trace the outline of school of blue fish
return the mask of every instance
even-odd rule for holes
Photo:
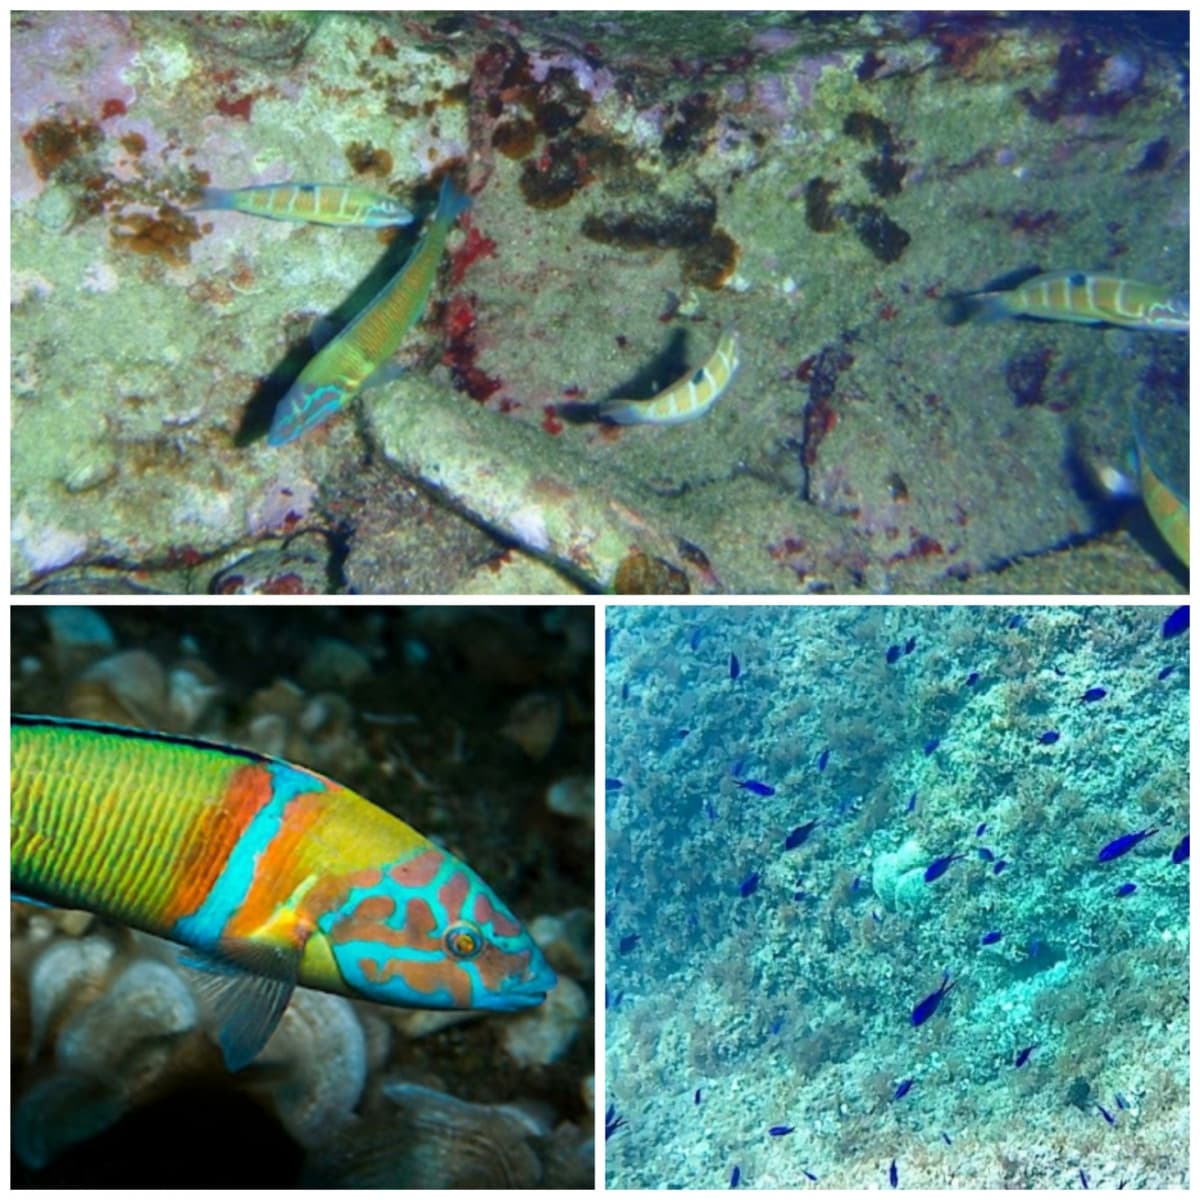
[[[1078,872],[1094,872],[1096,894],[1115,904],[1135,894],[1141,869],[1166,859],[1174,869],[1189,861],[1188,830],[1148,822],[1141,828],[1122,818],[1117,802],[1109,825],[1090,847],[1081,846],[1075,860]],[[894,1062],[892,1103],[920,1104],[922,1068],[928,1054],[920,1040],[926,1029],[952,1025],[956,1011],[977,1002],[970,990],[971,967],[968,947],[946,946],[944,962],[931,964],[929,990],[913,997],[906,1021],[914,1039],[911,1058]],[[773,850],[764,847],[763,858],[730,863],[735,872],[725,885],[732,904],[750,910],[775,903],[781,891],[771,858],[803,850],[817,839],[841,837],[846,810],[816,813],[802,790],[795,797],[797,823],[790,829],[763,829]],[[1058,714],[1063,727],[1029,732],[1029,770],[1053,770],[1058,756],[1067,753],[1130,690],[1116,670],[1080,691],[1047,687],[1037,703],[1044,711]],[[1040,870],[1038,862],[1026,860],[1019,838],[999,852],[987,820],[973,824],[973,836],[956,846],[947,846],[927,861],[922,873],[926,888],[943,889],[956,874],[972,889],[985,887],[1010,866],[1024,875]],[[975,937],[976,953],[1004,955],[1009,963],[1034,962],[1061,954],[1033,930],[1001,920],[992,927],[982,926]],[[753,762],[742,756],[727,769],[736,787],[746,794],[746,804],[770,801],[791,791],[767,771],[753,771]],[[996,1051],[1015,1071],[1051,1061],[1053,1054],[1041,1041],[1014,1044],[998,1029]],[[1185,604],[1168,613],[1149,644],[1167,654],[1189,627],[1189,609]],[[637,930],[619,928],[619,905],[612,905],[605,916],[620,956],[636,955],[643,942]],[[740,647],[726,652],[729,687],[743,686],[755,675],[756,660]],[[880,655],[888,671],[901,671],[906,658],[919,650],[916,636],[884,648]],[[1117,1091],[1109,1108],[1093,1094],[1090,1110],[1108,1125],[1117,1126],[1128,1102]],[[765,1128],[767,1138],[789,1140],[805,1131],[781,1110],[777,1122]],[[954,728],[943,728],[921,746],[926,757],[955,737]],[[904,1151],[898,1146],[885,1172],[889,1187],[898,1188]],[[823,776],[836,757],[827,745],[810,760],[816,776]],[[977,690],[990,684],[986,673],[971,670],[957,686]],[[1003,626],[1019,637],[1033,618],[1017,613],[1006,618]],[[748,1182],[742,1162],[733,1163],[727,1186],[734,1188]],[[1156,684],[1170,679],[1176,663],[1153,667]],[[798,881],[791,898],[800,902],[809,897]],[[917,796],[914,792],[904,811],[906,819],[913,816]],[[618,1007],[621,993],[606,996],[606,1008]],[[608,786],[619,790],[627,786],[620,777],[610,777]],[[870,918],[877,926],[890,919],[873,910]],[[997,892],[996,914],[1002,918],[1006,908]],[[703,640],[693,632],[689,643],[695,652]],[[777,1035],[784,1021],[776,1018],[769,1032]],[[861,887],[858,876],[848,887],[851,895]],[[695,1088],[694,1105],[701,1105],[702,1089]],[[949,1132],[940,1134],[947,1147],[954,1144]],[[711,1079],[705,1095],[721,1085]],[[806,1168],[799,1168],[809,1180],[817,1180]],[[700,928],[692,917],[688,927]],[[964,992],[954,990],[966,980]],[[716,816],[707,805],[709,821]]]

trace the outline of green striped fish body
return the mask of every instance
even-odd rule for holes
[[[1189,546],[1190,528],[1189,505],[1187,499],[1165,482],[1156,472],[1145,451],[1141,438],[1136,436],[1136,453],[1141,494],[1147,510],[1166,543],[1185,567],[1189,567]]]
[[[389,195],[354,185],[311,183],[282,183],[233,189],[205,188],[199,205],[187,211],[230,210],[277,220],[321,224],[333,226],[377,228],[410,224],[413,219],[413,213]]]
[[[407,333],[424,311],[451,227],[459,214],[469,206],[471,198],[457,191],[447,175],[443,181],[438,207],[430,224],[405,264],[352,322],[316,354],[293,383],[276,408],[267,440],[273,446],[284,445],[333,416],[359,392],[370,376],[385,365]]]
[[[555,977],[523,926],[474,872],[403,822],[320,774],[252,752],[172,735],[56,718],[15,716],[11,724],[11,868],[13,893],[56,906],[85,909],[188,946],[222,963],[209,988],[222,1025],[221,1043],[232,1070],[251,1060],[268,1038],[296,983],[388,1004],[432,1008],[518,1009],[540,1003]]]
[[[617,424],[641,424],[674,425],[696,420],[709,411],[730,383],[740,363],[736,333],[728,331],[723,333],[712,356],[699,368],[649,400],[644,401],[616,399],[601,402],[597,407],[597,415],[604,420]]]
[[[947,298],[942,312],[949,325],[973,319],[985,322],[1010,317],[1018,317],[1092,325],[1111,325],[1135,330],[1186,333],[1189,328],[1189,303],[1186,297],[1173,296],[1162,287],[1101,273],[1073,271],[1037,272],[1031,276],[1027,270],[997,281],[978,293]]]

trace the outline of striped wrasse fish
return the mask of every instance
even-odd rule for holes
[[[1041,272],[1035,267],[993,280],[982,291],[943,298],[942,317],[947,324],[955,325],[973,319],[985,322],[1010,317],[1018,317],[1094,325],[1111,325],[1137,330],[1182,333],[1189,331],[1189,302],[1187,296],[1173,296],[1161,287],[1106,274],[1076,271]]]
[[[1139,452],[1138,457],[1140,482],[1143,501],[1151,517],[1166,543],[1185,567],[1190,567],[1189,552],[1190,518],[1188,502],[1154,473],[1144,453]]]
[[[443,179],[438,206],[432,220],[406,262],[354,320],[320,350],[297,377],[276,408],[267,439],[270,446],[284,445],[319,425],[348,404],[374,373],[384,367],[406,334],[424,311],[453,221],[470,205],[470,198],[456,189],[448,176]]]
[[[280,183],[234,189],[204,188],[199,204],[185,211],[230,210],[278,220],[313,223],[335,226],[376,228],[404,225],[413,222],[413,213],[388,194],[353,185],[314,183]]]
[[[616,399],[602,401],[596,405],[596,417],[620,425],[639,424],[675,425],[697,419],[709,411],[730,383],[740,363],[737,335],[732,331],[726,331],[722,335],[713,354],[706,363],[651,399],[646,400]]]
[[[187,964],[207,969],[201,978],[219,1027],[218,1038],[229,1070],[251,1062],[270,1036],[297,984],[388,1005],[440,1009],[520,1010],[540,1004],[557,979],[528,932],[475,872],[394,816],[320,774],[254,752],[170,734],[43,716],[11,717],[11,885],[14,898],[89,911],[190,947]]]
[[[1106,466],[1100,469],[1099,478],[1102,485],[1111,495],[1124,498],[1141,498],[1155,526],[1170,549],[1185,567],[1190,567],[1189,554],[1190,517],[1188,499],[1165,481],[1158,472],[1146,450],[1141,432],[1134,423],[1134,449],[1131,455],[1132,478],[1116,467]]]

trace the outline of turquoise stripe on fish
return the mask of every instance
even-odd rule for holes
[[[242,907],[257,876],[259,862],[267,853],[288,819],[288,808],[297,795],[319,792],[319,777],[296,771],[283,763],[269,766],[272,796],[268,805],[255,814],[235,844],[221,872],[201,906],[192,915],[181,918],[175,925],[175,937],[191,945],[215,944],[221,940],[238,909]]]

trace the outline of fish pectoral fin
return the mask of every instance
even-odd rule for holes
[[[360,391],[396,380],[406,373],[406,369],[402,364],[392,361],[388,361],[381,365],[363,381]]]
[[[227,1068],[233,1073],[247,1065],[260,1053],[278,1024],[295,988],[301,954],[296,947],[260,943],[244,939],[223,939],[214,955],[208,955],[193,951],[181,957],[179,961],[199,972],[195,981],[196,989],[213,1023]]]

